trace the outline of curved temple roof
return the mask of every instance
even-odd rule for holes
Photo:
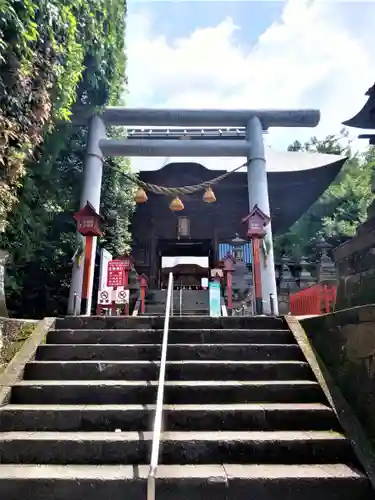
[[[368,98],[362,109],[353,117],[341,123],[347,126],[364,129],[375,129],[375,83],[365,94]]]
[[[305,171],[320,168],[327,167],[341,160],[345,161],[346,157],[338,155],[317,153],[295,152],[278,152],[267,146],[265,150],[267,172],[276,172],[280,173]],[[133,159],[132,161],[136,171],[150,171],[159,170],[169,164],[189,164],[196,163],[201,165],[210,170],[230,171],[246,161],[246,158],[230,157],[225,158],[207,157],[202,158],[196,157],[172,157],[166,158],[148,157],[138,161]],[[246,167],[239,171],[246,171]]]
[[[279,234],[284,232],[303,215],[333,181],[346,161],[345,157],[329,154],[294,152],[276,152],[270,148],[266,148],[266,154],[271,214],[274,234]],[[139,164],[139,176],[143,181],[172,187],[195,184],[209,180],[235,168],[246,160],[241,158],[205,158],[143,158]],[[241,219],[249,213],[246,166],[217,184],[214,189],[217,199],[211,210],[217,210],[221,217],[232,233],[242,232]],[[167,216],[169,200],[152,194],[145,205],[138,206],[134,218],[134,223],[139,218],[158,215]],[[192,216],[197,213],[191,204],[184,201],[185,209],[180,215]],[[236,200],[234,205],[232,201],[233,195]]]
[[[364,94],[369,97],[366,102],[360,111],[356,115],[349,119],[343,122],[342,121],[343,125],[367,130],[371,129],[375,129],[375,84]],[[359,138],[369,139],[369,145],[375,145],[375,133],[368,133],[359,135]]]

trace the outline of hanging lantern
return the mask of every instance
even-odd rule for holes
[[[212,203],[216,202],[216,198],[214,193],[210,186],[205,191],[204,195],[203,196],[203,201],[207,203]]]
[[[178,196],[174,198],[170,204],[169,207],[172,211],[180,211],[184,210],[184,206],[183,203],[179,197]]]
[[[135,202],[139,204],[145,203],[148,199],[147,195],[145,191],[142,187],[138,187],[137,191],[134,198]]]

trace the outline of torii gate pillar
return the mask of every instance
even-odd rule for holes
[[[84,167],[80,206],[82,209],[88,201],[99,214],[100,207],[103,167],[103,155],[99,145],[100,139],[105,139],[106,133],[105,123],[99,116],[95,116],[90,120],[86,155]],[[81,300],[83,277],[83,259],[75,258],[73,264],[72,279],[69,293],[68,314],[74,314],[81,311]],[[92,295],[97,239],[95,236],[93,239],[91,262],[91,270],[89,278],[89,288],[90,292],[86,305],[86,309],[83,314],[90,315],[92,303]],[[77,244],[84,244],[82,236],[77,232]]]
[[[247,176],[249,201],[249,212],[256,205],[270,218],[270,209],[265,155],[263,137],[263,128],[261,122],[256,115],[249,120],[247,127],[247,138],[250,145],[248,156]],[[266,226],[266,233],[265,240],[268,241],[268,249],[267,264],[265,267],[264,257],[262,256],[261,276],[263,296],[263,310],[265,314],[269,314],[273,313],[278,316],[278,310],[276,280],[274,258],[273,244],[271,222]],[[271,295],[273,298],[273,304],[271,304]]]

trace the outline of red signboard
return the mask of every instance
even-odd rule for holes
[[[115,287],[124,286],[125,280],[125,266],[123,261],[119,260],[113,260],[108,262],[107,283],[107,287]]]

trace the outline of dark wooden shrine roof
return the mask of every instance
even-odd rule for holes
[[[375,84],[369,88],[365,94],[368,98],[366,102],[360,111],[356,115],[349,119],[343,122],[343,125],[363,129],[375,129]],[[363,134],[359,135],[359,138],[369,139],[369,143],[372,145],[375,145],[375,133],[370,133],[368,134]]]
[[[234,237],[236,233],[245,235],[245,228],[241,221],[249,212],[249,207],[246,172],[235,172],[213,187],[217,199],[216,203],[207,204],[202,201],[203,191],[182,198],[185,208],[182,212],[172,213],[169,208],[170,199],[164,196],[148,193],[149,199],[147,203],[137,206],[132,223],[133,236],[138,240],[144,240],[147,236],[144,232],[150,237],[151,225],[153,229],[153,236],[159,238],[176,238],[176,216],[188,216],[191,221],[191,237],[196,238],[212,238],[214,231],[216,239],[220,240]],[[340,157],[337,161],[324,166],[307,170],[297,170],[285,172],[268,172],[268,178],[273,234],[282,234],[305,213],[336,177],[346,160]],[[225,171],[210,170],[197,163],[182,163],[171,163],[158,170],[138,172],[139,178],[146,182],[171,187],[199,184],[225,173]]]
[[[344,125],[356,128],[367,129],[375,129],[375,84],[369,88],[365,94],[368,98],[363,107],[356,115],[349,119],[343,122]]]

